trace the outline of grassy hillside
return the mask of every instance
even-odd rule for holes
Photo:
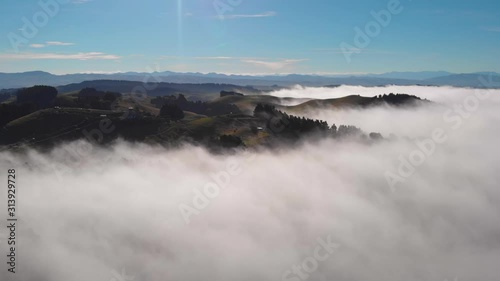
[[[372,103],[372,98],[359,96],[360,95],[353,95],[334,99],[327,99],[321,100],[317,99],[308,101],[295,106],[287,106],[282,108],[288,111],[297,113],[302,112],[306,110],[317,109],[333,109],[343,107],[361,107],[369,105]]]
[[[68,108],[63,109],[49,109],[41,110],[15,120],[6,125],[0,132],[0,137],[2,144],[22,142],[35,143],[42,143],[54,138],[58,138],[63,139],[75,137],[77,138],[81,136],[81,131],[86,128],[90,128],[93,124],[97,127],[102,114],[110,115],[110,119],[114,117],[118,118],[121,114],[108,111]]]
[[[197,142],[208,143],[212,143],[216,142],[218,137],[222,135],[229,135],[241,138],[246,147],[265,143],[269,134],[264,131],[253,131],[251,127],[265,127],[265,122],[257,118],[246,115],[226,115],[211,117],[206,117],[198,115],[194,115],[180,121],[162,125],[157,136],[159,139],[169,141],[178,141],[184,139],[193,140]]]
[[[279,109],[291,113],[299,114],[304,112],[306,110],[329,109],[336,109],[344,107],[363,107],[383,105],[404,106],[412,106],[422,101],[418,97],[401,94],[396,95],[390,94],[390,95],[371,97],[365,97],[358,95],[353,95],[340,98],[328,99],[312,99],[304,102],[304,98],[279,98],[274,96],[264,95],[229,96],[227,96],[213,100],[211,103],[218,103],[235,104],[244,112],[251,115],[254,109],[257,104],[269,104],[274,105]],[[296,105],[288,106],[285,104],[298,104]]]
[[[100,144],[105,144],[119,137],[133,141],[146,141],[160,143],[178,143],[188,140],[217,146],[218,137],[222,135],[229,135],[241,138],[245,145],[253,145],[262,144],[268,135],[264,132],[255,132],[252,128],[265,125],[262,120],[251,116],[241,115],[228,115],[208,117],[186,111],[186,117],[182,120],[176,122],[161,118],[147,115],[139,118],[130,119],[124,118],[124,111],[115,111],[72,108],[52,108],[38,111],[8,123],[0,132],[0,144],[14,147],[22,145],[37,146],[49,146],[59,142],[80,139],[89,139],[89,135]],[[93,132],[101,131],[100,123],[104,120],[111,123],[107,127],[114,127],[114,131],[107,133],[102,133],[102,139]]]
[[[103,131],[112,126],[115,128],[111,133],[103,133],[103,138],[100,142],[105,143],[120,136],[126,139],[135,140],[143,140],[147,135],[156,133],[160,121],[149,117],[134,120],[124,119],[124,112],[116,111],[86,109],[70,108],[54,109],[49,109],[41,110],[10,122],[5,127],[0,130],[0,144],[7,145],[18,144],[39,145],[44,146],[58,141],[79,139],[87,137],[84,132]],[[92,135],[93,139],[98,139],[97,135]],[[108,125],[101,122],[108,122],[112,122]]]

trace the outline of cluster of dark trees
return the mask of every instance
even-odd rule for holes
[[[16,100],[14,103],[2,104],[0,106],[0,126],[3,126],[11,121],[39,110],[55,106],[77,107],[98,109],[109,110],[114,102],[122,95],[120,93],[99,91],[93,88],[85,88],[80,91],[76,101],[69,101],[58,96],[58,92],[56,88],[49,86],[39,85],[18,90],[16,94]],[[2,93],[2,97],[10,98],[10,94],[6,93]]]
[[[372,99],[376,101],[377,102],[385,102],[389,104],[397,106],[410,104],[416,101],[421,100],[419,97],[413,95],[403,94],[395,94],[391,93],[388,95],[386,94],[373,97]]]
[[[362,133],[364,132],[360,129],[354,126],[350,125],[340,125],[338,130],[334,124],[331,129],[332,134],[335,136],[356,136],[364,134]]]
[[[254,111],[254,116],[259,118],[263,118],[267,120],[267,125],[269,129],[275,132],[284,133],[290,133],[299,134],[315,132],[328,132],[330,128],[329,127],[327,122],[321,120],[317,120],[309,119],[304,117],[300,117],[289,115],[278,110],[272,105],[262,104],[258,104]]]
[[[16,94],[16,101],[12,103],[0,104],[0,126],[2,127],[11,121],[32,113],[38,110],[53,106],[58,93],[56,88],[48,86],[40,86],[38,85],[33,87],[20,89]]]
[[[107,110],[111,110],[112,104],[123,95],[121,93],[105,91],[100,91],[93,88],[83,88],[78,94],[77,107]]]
[[[221,90],[220,95],[221,98],[227,96],[244,96],[243,94],[232,91],[222,91]]]
[[[185,116],[183,110],[178,106],[174,104],[166,104],[161,107],[160,112],[160,116],[175,121],[183,119]]]
[[[0,104],[0,128],[4,126],[11,121],[32,113],[36,111],[37,109],[36,105],[32,103],[27,103],[21,104],[12,103],[8,104]]]
[[[348,125],[340,125],[338,128],[334,123],[330,128],[326,121],[309,119],[307,118],[294,116],[277,110],[274,105],[258,104],[254,111],[254,116],[266,120],[267,128],[274,133],[284,134],[285,137],[298,137],[312,133],[318,133],[324,136],[340,137],[351,136],[360,136],[367,137],[362,130],[354,126]],[[384,138],[378,133],[372,133],[368,136],[372,139],[379,140]]]
[[[182,111],[188,111],[203,115],[212,116],[231,114],[237,114],[241,113],[240,109],[236,105],[230,104],[217,103],[213,103],[198,101],[193,102],[186,99],[184,95],[180,94],[177,97],[173,95],[153,98],[151,101],[152,104],[159,108],[167,104],[174,105],[178,106]]]
[[[38,85],[33,87],[21,89],[17,92],[17,103],[20,104],[31,103],[35,104],[38,109],[41,109],[53,106],[55,100],[58,94],[58,92],[56,88],[49,86],[42,86]]]

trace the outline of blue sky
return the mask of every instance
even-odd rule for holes
[[[0,12],[0,72],[14,72],[42,70],[58,74],[84,72],[116,72],[137,71],[141,72],[162,71],[238,73],[242,74],[299,73],[333,74],[378,73],[393,71],[405,71],[444,70],[453,72],[500,71],[500,2],[496,0],[459,1],[455,0],[264,0],[146,0],[139,1],[115,0],[2,0]],[[358,34],[355,28],[360,29],[369,40],[357,45],[355,39]],[[391,19],[377,22],[372,13],[381,11]],[[44,9],[38,2],[52,3],[52,9]],[[37,28],[34,33],[30,26]]]

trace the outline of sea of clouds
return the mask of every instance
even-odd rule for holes
[[[365,87],[343,86],[336,88],[298,88],[271,93],[280,97],[315,98],[332,98],[355,94],[366,96],[393,93],[405,93],[432,100],[433,104],[416,108],[379,107],[361,110],[353,109],[306,112],[307,117],[323,119],[330,123],[355,125],[366,132],[379,132],[389,139],[373,143],[330,139],[277,150],[244,151],[229,155],[214,155],[199,147],[190,146],[174,149],[120,142],[109,148],[93,147],[85,153],[73,153],[84,145],[81,141],[65,144],[47,153],[32,151],[25,154],[0,153],[0,170],[6,179],[6,170],[16,168],[18,189],[17,274],[7,272],[7,228],[0,228],[1,280],[45,281],[204,280],[330,280],[343,281],[376,280],[393,281],[498,280],[500,253],[500,129],[500,91],[439,87]],[[0,195],[0,211],[6,219],[6,187]]]

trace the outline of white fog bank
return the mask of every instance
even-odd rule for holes
[[[430,281],[461,280],[490,281],[499,279],[500,241],[500,168],[499,91],[476,90],[428,87],[400,87],[396,89],[365,88],[368,96],[394,92],[405,93],[427,98],[440,104],[409,110],[386,108],[308,112],[307,116],[327,119],[329,123],[355,125],[368,132],[375,131],[401,137],[369,144],[331,139],[278,151],[241,152],[234,155],[213,155],[201,148],[189,146],[174,150],[119,142],[110,149],[93,148],[87,153],[74,155],[83,145],[81,141],[65,144],[48,153],[31,152],[24,155],[0,152],[0,171],[16,168],[18,180],[18,273],[7,273],[5,261],[0,269],[0,280],[44,281],[131,280],[228,280],[339,280]],[[287,92],[287,96],[305,97],[312,93],[328,98],[352,93],[305,88]],[[1,254],[6,253],[7,228],[0,229]],[[0,194],[0,208],[6,211],[6,191]],[[467,102],[461,114],[453,107]],[[476,97],[478,105],[472,110],[471,96]],[[436,129],[442,133],[434,137]]]

